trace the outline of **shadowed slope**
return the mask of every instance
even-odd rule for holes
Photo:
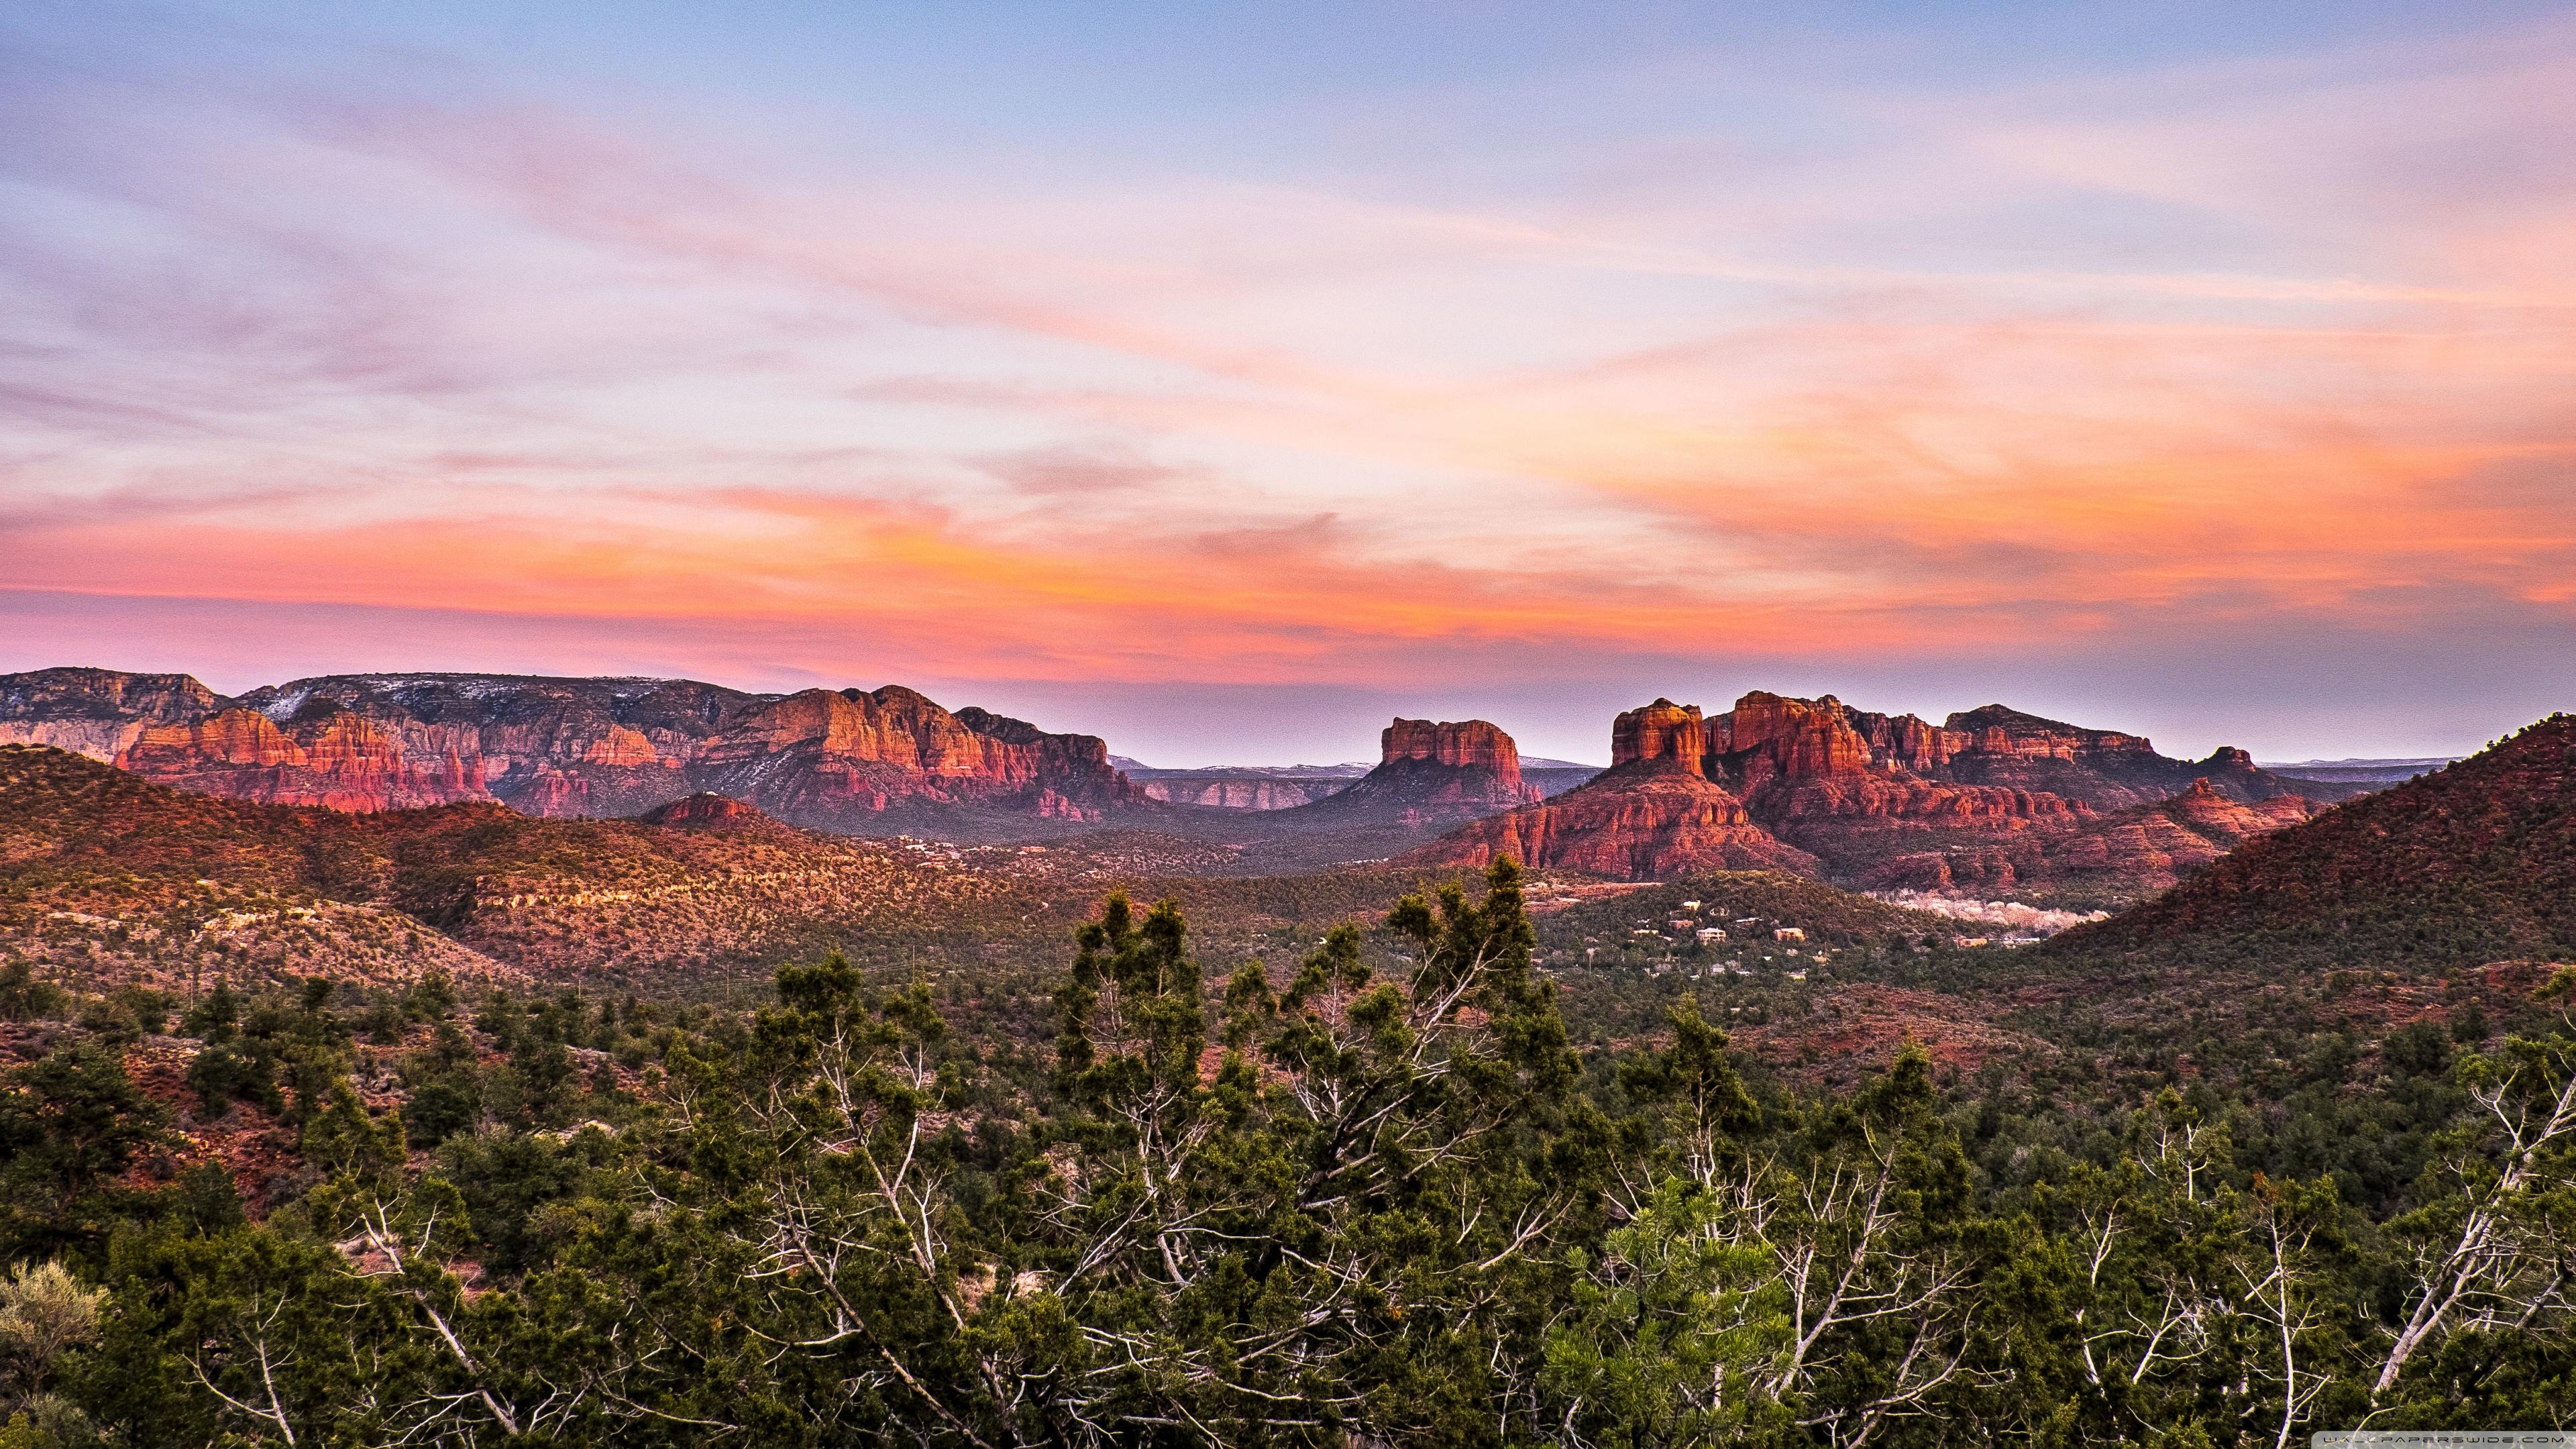
[[[2161,897],[2060,938],[2050,949],[2062,952],[2131,952],[2185,959],[2246,955],[2317,965],[2451,965],[2509,957],[2576,957],[2576,718],[2560,715],[2540,722],[2474,757],[2244,845]]]

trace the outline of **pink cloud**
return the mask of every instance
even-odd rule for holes
[[[1467,675],[1500,647],[1660,658],[1915,656],[2247,623],[2433,633],[2489,608],[2529,630],[2565,629],[2576,546],[2574,173],[2523,153],[2462,173],[2452,159],[2512,131],[2576,151],[2576,32],[2547,27],[2438,56],[2316,55],[2263,74],[2170,72],[2091,94],[1825,96],[1845,124],[1825,151],[1774,156],[1686,136],[1545,171],[1497,150],[1444,186],[1370,175],[1142,173],[1133,182],[1022,186],[757,153],[626,116],[472,93],[141,98],[99,137],[55,136],[19,179],[72,225],[1,227],[14,349],[0,354],[1,588],[104,598],[199,597],[320,609],[466,610],[570,631],[685,616],[737,641],[850,633],[882,666],[976,677],[1275,681]],[[2416,155],[2370,127],[2388,113],[2443,118]]]

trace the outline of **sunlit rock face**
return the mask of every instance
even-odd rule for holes
[[[438,674],[345,675],[300,680],[226,700],[186,676],[140,676],[101,670],[56,670],[0,678],[0,742],[56,743],[189,791],[258,801],[365,811],[500,799],[525,813],[560,816],[629,816],[708,790],[820,829],[866,830],[888,814],[957,809],[1079,823],[1143,801],[1095,737],[1054,734],[976,708],[953,712],[904,687],[761,696],[691,681]]]
[[[1541,803],[1470,824],[1404,859],[1414,863],[1480,865],[1504,855],[1534,867],[1576,870],[1623,879],[1652,880],[1711,870],[1780,870],[1812,874],[1819,869],[1817,860],[1754,823],[1734,795],[1680,764],[1650,760],[1612,768],[1590,782]]]
[[[1662,761],[1692,774],[1704,774],[1703,758],[1707,752],[1707,731],[1699,706],[1678,706],[1668,699],[1659,698],[1649,705],[1621,713],[1614,719],[1612,733],[1612,767]]]
[[[1484,768],[1511,783],[1519,783],[1519,755],[1512,737],[1487,721],[1437,722],[1396,718],[1381,734],[1381,762],[1425,761],[1452,768]]]
[[[1830,695],[1810,700],[1753,691],[1710,722],[1706,775],[1739,793],[1753,818],[1784,840],[1814,854],[1839,878],[1896,885],[1945,879],[1960,889],[1990,889],[2067,875],[2052,853],[2061,838],[2084,835],[2109,818],[2147,810],[2193,786],[2217,798],[2269,812],[2264,819],[2301,813],[2265,802],[2320,790],[2262,772],[2241,750],[2223,748],[2201,763],[2164,758],[2142,735],[2070,725],[1995,704],[1954,714],[1937,726],[1911,714],[1890,715],[1857,710]],[[2179,842],[2179,867],[2155,849],[2104,849],[2099,882],[2123,894],[2159,888],[2203,857],[2203,849]]]
[[[811,690],[759,704],[705,743],[686,773],[693,784],[755,804],[787,822],[835,830],[864,826],[867,816],[959,806],[1009,811],[1071,822],[1096,821],[1105,811],[1144,801],[1144,794],[1108,763],[1106,743],[1095,736],[1049,734],[1023,722],[974,709],[952,713],[914,691],[891,685],[873,692]]]
[[[190,721],[218,711],[228,702],[193,677],[185,674],[137,674],[93,668],[57,668],[0,676],[0,743],[43,744],[111,762],[152,725]]]
[[[1662,700],[1621,714],[1612,723],[1612,767],[1576,789],[1465,826],[1404,858],[1412,863],[1481,865],[1506,855],[1532,867],[1575,870],[1627,879],[1655,879],[1702,870],[1773,869],[1812,873],[1819,867],[1812,855],[1782,842],[1750,818],[1741,799],[1705,776],[1706,727],[1698,708]]]
[[[362,811],[420,807],[492,798],[482,780],[478,761],[455,750],[409,750],[397,731],[372,718],[342,710],[311,713],[283,727],[257,711],[234,707],[197,720],[148,727],[114,758],[118,767],[191,792],[270,803]]]
[[[765,813],[751,805],[717,794],[702,792],[654,808],[636,818],[642,823],[667,828],[693,830],[736,830],[778,827]]]
[[[1577,790],[1462,830],[1416,854],[1422,860],[1467,863],[1509,853],[1528,862],[1639,879],[1713,866],[1797,869],[1861,884],[1993,891],[2040,882],[2078,882],[2120,895],[2161,888],[2237,841],[2304,817],[2314,807],[2295,792],[2317,790],[2261,772],[2240,750],[2222,749],[2201,763],[2167,759],[2140,736],[2063,724],[1997,705],[1953,715],[1943,722],[1856,710],[1830,695],[1805,700],[1756,690],[1717,715],[1664,698],[1618,715],[1612,724],[1612,768]]]

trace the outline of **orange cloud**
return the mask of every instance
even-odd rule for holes
[[[872,674],[1259,681],[1433,676],[1507,645],[1526,659],[1809,657],[2028,651],[2240,621],[2429,632],[2492,616],[2528,631],[2567,628],[2576,560],[2576,175],[2480,171],[2487,138],[2512,125],[2576,153],[2576,35],[2559,28],[2456,53],[2418,75],[2382,56],[2308,58],[2249,87],[2230,75],[2145,76],[2112,95],[1879,96],[1836,118],[1863,140],[1784,168],[1646,165],[1652,183],[1601,193],[1533,172],[1494,192],[1409,178],[1158,175],[1126,186],[1042,188],[777,166],[558,108],[389,97],[281,114],[138,113],[125,123],[160,144],[40,180],[67,195],[143,209],[173,239],[167,266],[67,242],[29,298],[49,376],[0,380],[0,588],[727,626],[841,639]],[[2391,112],[2449,118],[2433,162],[2353,141],[2355,122]],[[351,221],[350,194],[381,200],[392,222]]]

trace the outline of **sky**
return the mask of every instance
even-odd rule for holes
[[[579,3],[21,4],[0,10],[0,670],[71,664],[193,672],[220,690],[361,668],[685,675],[756,690],[903,683],[1171,765],[1367,759],[1389,715],[1494,719],[1532,755],[1605,760],[1610,714],[1660,695],[1717,709],[1755,687],[1934,717],[1991,701],[2151,736],[2170,755],[2237,743],[2264,758],[2457,754],[2576,701],[2576,4],[1807,5]]]

